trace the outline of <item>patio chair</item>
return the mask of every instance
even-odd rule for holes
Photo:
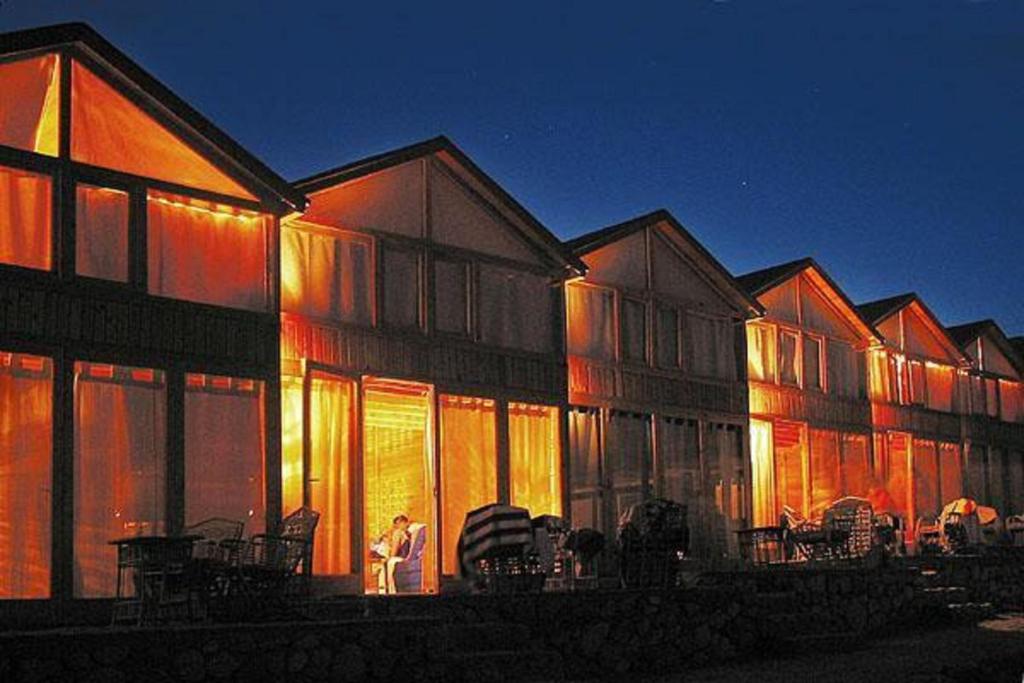
[[[314,534],[319,518],[319,513],[307,507],[301,507],[283,519],[274,534],[254,534],[242,547],[235,575],[243,593],[249,599],[257,598],[284,599],[308,595],[312,559]]]
[[[405,556],[394,568],[394,577],[395,589],[397,593],[420,593],[423,589],[423,555],[425,551],[428,535],[426,525],[421,523],[411,523],[409,527],[410,540],[408,550]]]
[[[203,520],[184,529],[184,534],[202,537],[193,544],[193,560],[210,560],[232,564],[236,562],[245,522],[216,517]]]
[[[620,579],[623,587],[671,587],[675,585],[681,559],[688,549],[689,535],[686,506],[664,499],[655,498],[632,506],[624,512],[619,522],[620,568]]]
[[[849,496],[834,501],[825,512],[823,526],[832,532],[830,541],[837,544],[831,551],[843,559],[855,560],[867,557],[875,544],[872,524],[873,514],[872,504],[865,498]]]

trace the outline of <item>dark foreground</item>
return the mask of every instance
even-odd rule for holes
[[[773,683],[812,681],[816,683],[909,681],[915,683],[996,683],[1004,681],[1018,683],[1024,680],[1024,614],[1006,614],[975,624],[906,633],[865,642],[852,651],[836,653],[811,653],[723,665],[670,676],[635,679],[652,683],[732,682]]]

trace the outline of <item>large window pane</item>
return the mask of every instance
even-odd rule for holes
[[[766,325],[754,324],[747,324],[746,329],[747,343],[748,379],[766,382],[775,382],[775,341],[774,328]]]
[[[186,526],[214,517],[220,517],[245,522],[247,534],[263,532],[265,525],[264,450],[264,423],[262,383],[250,380],[189,373],[186,377],[185,408],[185,509]]]
[[[810,518],[820,519],[830,504],[841,496],[839,445],[837,432],[829,430],[810,429],[810,463],[811,491]]]
[[[494,266],[484,265],[480,269],[479,319],[481,340],[487,344],[536,352],[546,352],[551,350],[553,345],[552,314],[554,292],[546,277],[532,273]]]
[[[685,334],[684,351],[686,358],[686,369],[693,375],[728,380],[736,379],[736,360],[731,320],[712,318],[687,312],[685,323]]]
[[[924,363],[917,361],[909,361],[908,365],[909,367],[910,391],[911,402],[916,405],[925,405],[926,401],[925,390],[925,378]]]
[[[347,236],[332,236],[284,227],[281,237],[281,305],[283,311],[297,313],[311,317],[368,325],[372,324],[372,301],[374,286],[371,240]]]
[[[264,312],[267,307],[267,236],[269,219],[260,214],[164,193],[150,192],[148,200],[148,289],[151,294],[185,300]]]
[[[351,573],[351,477],[350,472],[353,450],[355,421],[354,417],[356,384],[352,380],[324,373],[313,373],[310,378],[309,428],[310,432],[309,477],[310,507],[321,514],[315,534],[313,571],[319,575],[342,575]]]
[[[621,330],[621,343],[623,360],[642,363],[646,361],[646,305],[641,301],[623,298],[622,303]]]
[[[1021,391],[1021,384],[1017,382],[998,380],[999,389],[1000,419],[1007,422],[1015,422],[1021,419],[1022,402]],[[931,390],[931,384],[928,389]]]
[[[838,396],[853,398],[863,397],[864,393],[863,389],[864,381],[857,353],[850,344],[829,339],[827,343],[827,365],[828,387],[829,392]],[[880,378],[879,382],[884,382]]]
[[[960,448],[958,444],[944,442],[939,444],[940,492],[940,505],[942,506],[964,495],[963,486],[962,461]]]
[[[821,351],[822,341],[816,338],[805,335],[803,337],[803,350],[804,389],[823,390],[821,367]]]
[[[0,598],[45,598],[50,596],[52,417],[52,365],[50,359],[0,352]]]
[[[419,300],[420,294],[419,257],[416,252],[403,250],[384,245],[382,249],[383,257],[383,320],[387,326],[401,328],[417,328],[419,324]]]
[[[614,296],[613,291],[579,284],[567,284],[566,289],[566,300],[568,327],[567,332],[568,350],[570,354],[602,360],[612,360],[614,356],[615,337],[614,318]]]
[[[735,556],[737,550],[736,530],[750,526],[745,496],[746,480],[742,448],[742,431],[738,426],[710,423],[705,423],[705,458],[709,493],[713,492],[713,505],[708,506],[708,517],[705,522],[708,533],[708,551],[715,556]]]
[[[600,413],[597,409],[572,408],[569,412],[568,427],[571,481],[571,512],[573,525],[578,528],[592,528],[600,530],[604,528],[601,509],[601,482],[599,429]]]
[[[509,429],[509,460],[511,487],[511,504],[528,509],[532,516],[547,514],[562,516],[561,469],[559,430],[559,410],[553,407],[510,402],[508,423]]]
[[[914,514],[916,518],[937,515],[941,510],[938,452],[934,441],[913,439],[913,466]]]
[[[159,371],[108,365],[75,363],[74,395],[74,592],[76,597],[106,597],[115,594],[117,557],[116,547],[109,544],[110,540],[131,536],[163,533],[165,529],[166,415],[166,393],[163,373]]]
[[[76,234],[75,238],[76,258],[76,273],[80,275],[122,282],[127,282],[129,273],[128,255],[129,197],[126,192],[112,189],[79,184],[76,188]]]
[[[437,260],[434,264],[434,315],[436,327],[439,331],[464,335],[469,332],[468,288],[468,268],[465,263]]]
[[[804,516],[809,512],[805,503],[805,482],[804,453],[805,427],[799,423],[778,421],[774,423],[773,433],[776,515],[780,515],[786,505]]]
[[[754,526],[766,526],[775,525],[779,519],[776,509],[774,479],[773,424],[768,421],[750,419],[750,441],[753,517]]]
[[[911,529],[915,520],[907,519],[907,515],[913,512],[910,507],[910,488],[912,481],[911,438],[903,433],[889,433],[887,441],[886,489],[889,495],[889,500],[892,508],[888,511],[903,517],[908,524]]]
[[[52,213],[51,192],[52,183],[48,176],[0,166],[0,263],[46,270],[51,268],[51,217]]]
[[[612,411],[607,424],[607,434],[605,440],[604,477],[610,486],[612,498],[612,522],[617,523],[623,512],[633,505],[643,500],[647,488],[649,474],[651,470],[651,419],[650,415]]]
[[[59,55],[49,54],[0,64],[0,119],[0,144],[51,156],[58,155],[59,85]]]
[[[781,383],[795,386],[799,384],[798,347],[799,337],[797,333],[780,329],[778,337],[779,351],[778,357],[779,367],[779,378]]]
[[[281,411],[282,415],[281,432],[282,441],[281,460],[282,507],[285,516],[303,505],[304,499],[304,482],[303,389],[303,379],[299,377],[283,376],[281,380]]]
[[[442,511],[442,567],[444,575],[458,574],[457,544],[466,514],[472,510],[497,500],[496,430],[494,401],[487,399],[442,395],[440,399]]]
[[[841,469],[844,495],[867,498],[872,484],[871,467],[867,435],[843,434],[840,441],[841,453]]]
[[[675,309],[658,305],[656,309],[655,334],[655,358],[657,366],[663,368],[677,368],[679,364],[679,331],[678,314]]]

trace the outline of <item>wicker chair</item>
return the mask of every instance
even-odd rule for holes
[[[198,536],[202,538],[194,543],[192,558],[198,560],[209,560],[231,564],[236,563],[245,522],[221,518],[210,518],[185,528],[185,534]]]
[[[246,598],[285,599],[308,595],[313,549],[313,538],[320,514],[307,507],[301,507],[283,520],[274,534],[257,534],[250,537],[241,550],[236,571],[237,582]]]

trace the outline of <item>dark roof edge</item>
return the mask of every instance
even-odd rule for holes
[[[183,120],[255,179],[267,187],[296,210],[303,210],[307,203],[305,196],[231,137],[86,23],[75,22],[32,28],[0,34],[0,54],[19,51],[38,49],[73,43],[83,44],[116,69],[148,95],[156,99],[172,113]]]
[[[951,337],[960,344],[960,348],[966,353],[966,348],[974,339],[979,337],[987,331],[992,330],[996,332],[994,339],[1001,350],[1018,372],[1024,375],[1024,337],[1009,338],[996,321],[991,318],[984,319],[947,327]]]

